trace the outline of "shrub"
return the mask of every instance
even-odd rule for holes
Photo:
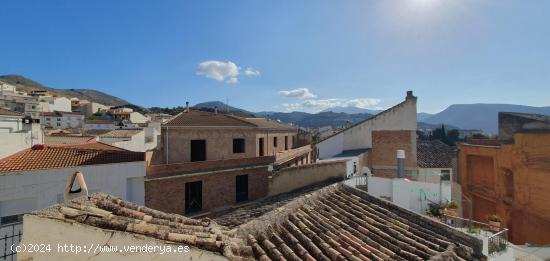
[[[500,222],[502,221],[500,217],[496,215],[491,215],[487,218],[489,222],[490,221],[495,222]]]
[[[447,205],[447,208],[452,209],[458,209],[458,203],[454,201],[450,201]]]

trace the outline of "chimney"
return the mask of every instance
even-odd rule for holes
[[[406,99],[417,98],[413,95],[413,91],[409,90],[408,92],[407,90],[407,94]]]
[[[404,171],[405,155],[405,151],[403,150],[397,150],[397,177],[400,178],[404,178]]]
[[[188,114],[189,110],[189,103],[190,102],[186,101],[186,111]]]
[[[216,116],[218,113],[218,107],[216,106],[215,105],[214,109]]]
[[[88,189],[83,175],[80,171],[76,171],[75,173],[69,175],[64,191],[64,202],[66,203],[75,198],[82,196],[88,196]],[[79,186],[79,188],[75,190],[72,189],[73,185],[74,185],[75,181],[77,181]]]

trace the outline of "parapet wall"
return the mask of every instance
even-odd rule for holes
[[[346,161],[342,160],[343,161],[336,161],[316,163],[286,168],[276,172],[271,176],[269,178],[268,196],[271,196],[295,190],[303,187],[308,186],[328,180],[332,179],[337,180],[341,180],[345,178],[346,174]]]

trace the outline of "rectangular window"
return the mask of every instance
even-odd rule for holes
[[[195,212],[198,212],[202,210],[202,181],[197,181],[195,182],[189,182],[185,183],[185,213],[187,214]]]
[[[197,161],[205,161],[206,159],[206,140],[191,140],[191,160],[192,162]]]
[[[264,138],[259,138],[258,143],[258,147],[259,155],[260,157],[264,156]]]
[[[244,153],[245,151],[245,139],[239,138],[237,139],[233,139],[233,153]]]
[[[60,127],[62,125],[59,123],[57,123],[57,126]]]
[[[274,137],[273,140],[273,147],[277,147],[278,146],[278,142],[277,137]]]

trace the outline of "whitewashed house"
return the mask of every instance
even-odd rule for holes
[[[145,153],[133,152],[94,141],[89,143],[75,145],[55,146],[36,145],[31,148],[0,160],[0,223],[18,222],[23,214],[55,204],[63,202],[63,192],[69,175],[77,171],[83,172],[90,193],[100,191],[112,194],[130,201],[140,204],[144,204],[144,178],[146,174]]]
[[[97,120],[85,120],[82,127],[83,129],[92,130],[112,130],[117,128],[115,121],[111,120],[104,120],[101,119]]]
[[[35,122],[28,118],[25,118],[22,113],[0,108],[0,159],[22,150],[29,148],[33,145],[43,142],[43,134],[39,123]]]
[[[84,115],[77,113],[69,111],[55,111],[51,112],[44,112],[40,113],[41,123],[46,127],[57,129],[76,128],[81,128],[84,120]]]
[[[116,129],[111,131],[104,134],[99,135],[97,138],[98,141],[131,151],[144,152],[147,150],[145,145],[146,141],[145,136],[145,131],[142,129]]]

